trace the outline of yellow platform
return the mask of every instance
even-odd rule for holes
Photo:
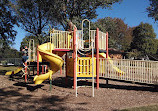
[[[78,57],[77,60],[77,77],[92,77],[92,58],[90,57]],[[67,69],[68,73],[67,71],[68,75],[66,76],[73,77],[74,76],[73,69],[74,71],[73,66],[74,64],[73,59],[73,58],[68,58],[67,61]],[[94,77],[96,77],[96,59],[95,56],[93,62],[94,60]]]

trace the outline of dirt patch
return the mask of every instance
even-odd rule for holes
[[[75,91],[72,87],[72,81],[68,81],[68,85],[65,85],[65,79],[64,75],[60,75],[59,72],[54,75],[53,76],[53,82],[52,91],[49,91],[49,81],[46,81],[40,85],[34,85],[32,81],[31,80],[26,83],[25,83],[23,78],[18,76],[17,76],[10,78],[6,76],[1,73],[0,76],[0,106],[1,110],[10,111],[21,111],[25,110],[38,111],[60,110],[77,111],[75,110],[97,111],[112,111],[125,108],[139,106],[143,106],[151,104],[157,104],[158,102],[158,90],[155,88],[150,86],[142,85],[138,85],[129,83],[125,83],[116,81],[109,81],[109,85],[105,85],[106,80],[100,80],[100,89],[95,89],[95,97],[91,97],[92,95],[92,88],[85,87],[83,88],[79,88],[78,91],[78,97],[75,97]],[[91,85],[91,83],[84,82],[80,82],[80,84]]]

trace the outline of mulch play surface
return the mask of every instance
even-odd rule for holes
[[[134,84],[115,81],[113,81],[109,80],[109,85],[105,85],[106,80],[100,80],[100,89],[95,89],[95,97],[92,97],[92,88],[88,87],[83,87],[78,89],[78,97],[75,97],[75,91],[72,87],[72,83],[73,82],[69,81],[67,87],[65,84],[65,78],[64,74],[60,75],[58,71],[57,73],[53,75],[53,82],[52,89],[53,90],[49,91],[50,85],[49,86],[49,81],[46,81],[40,85],[37,85],[33,84],[32,80],[29,80],[28,83],[25,83],[23,78],[22,77],[17,75],[12,77],[6,76],[2,72],[0,75],[0,110],[9,111],[50,111],[48,110],[53,111],[53,110],[60,111],[84,111],[82,110],[89,111],[115,111],[120,109],[132,107],[149,105],[158,104],[158,88],[155,88],[151,86]],[[90,86],[92,84],[89,82],[90,83],[84,82],[79,83],[82,84]]]

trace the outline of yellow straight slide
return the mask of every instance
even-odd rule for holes
[[[19,73],[21,70],[22,72],[22,67],[18,67],[17,69],[13,71],[9,71],[5,73],[5,75],[9,75]]]
[[[59,70],[60,70],[60,69],[62,66],[64,62],[62,58],[57,55],[56,55],[50,52],[54,49],[54,45],[49,42],[50,43],[46,43],[39,46],[37,50],[38,50],[42,58],[43,59],[50,63],[50,71],[49,69],[48,73],[39,75],[40,76],[36,75],[34,78],[35,84],[41,84],[44,80],[49,79],[53,78],[52,77],[52,73],[53,74]]]
[[[126,73],[124,72],[114,65],[113,62],[109,56],[108,55],[108,60],[112,66],[113,68],[114,69],[121,74],[122,74]],[[106,54],[104,53],[100,53],[98,54],[104,58],[106,58]]]

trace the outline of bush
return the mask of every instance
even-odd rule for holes
[[[126,53],[126,56],[128,59],[133,58],[137,59],[138,58],[141,56],[141,52],[137,51],[136,49],[132,49],[132,51],[130,53],[129,51],[127,55]]]
[[[2,63],[2,66],[6,66],[7,65],[7,61],[5,60],[0,62]]]
[[[16,66],[20,66],[22,64],[18,62],[15,62],[14,65]]]

